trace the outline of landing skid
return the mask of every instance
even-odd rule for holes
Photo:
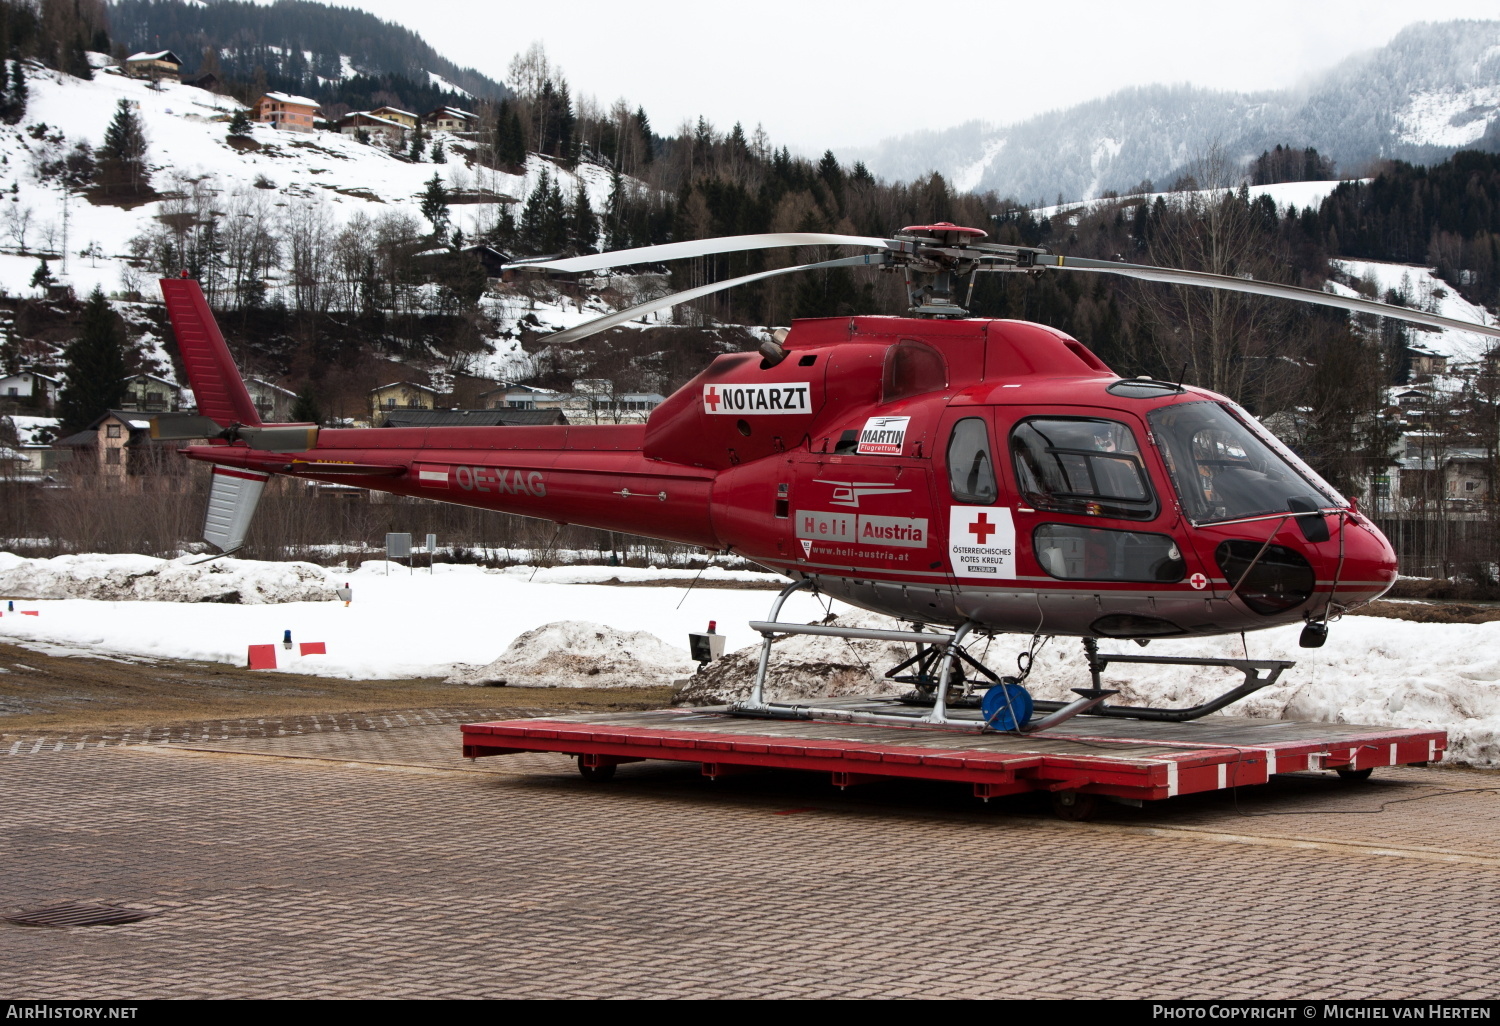
[[[979,704],[966,687],[956,694],[953,686],[964,682],[964,667],[971,667],[998,686],[1003,680],[964,650],[964,642],[978,625],[969,620],[951,633],[855,628],[778,622],[778,616],[788,596],[813,582],[806,579],[787,585],[774,601],[769,621],[751,621],[750,626],[764,637],[751,696],[727,708],[730,715],[755,718],[933,725],[984,732],[992,728],[969,710]],[[1096,639],[1084,638],[1092,686],[1072,689],[1080,697],[1072,702],[1034,701],[1033,708],[1043,714],[1020,725],[1016,733],[1028,734],[1046,730],[1082,714],[1172,722],[1184,722],[1206,716],[1276,682],[1283,671],[1296,664],[1288,660],[1206,659],[1099,653]],[[925,715],[913,709],[851,708],[848,703],[831,704],[768,702],[764,695],[773,640],[777,635],[806,635],[912,643],[918,652],[886,674],[888,678],[916,685],[914,691],[894,701],[909,706],[932,706]],[[1102,687],[1102,672],[1111,663],[1231,667],[1244,673],[1244,683],[1205,703],[1182,709],[1105,705],[1106,699],[1119,692]],[[913,668],[917,672],[901,676],[901,671]]]

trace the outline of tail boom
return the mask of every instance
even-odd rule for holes
[[[182,451],[191,458],[258,473],[279,474],[361,487],[592,528],[648,535],[665,540],[713,548],[723,547],[712,524],[710,497],[715,471],[645,459],[641,451],[643,431],[640,427],[561,426],[326,430],[319,433],[316,447],[303,453],[279,454],[236,446],[195,446]]]

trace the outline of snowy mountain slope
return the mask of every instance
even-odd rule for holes
[[[1335,268],[1357,280],[1374,280],[1381,301],[1389,291],[1405,294],[1413,306],[1441,316],[1480,323],[1491,323],[1495,319],[1482,308],[1468,302],[1427,267],[1348,259],[1331,260]],[[1408,323],[1412,343],[1444,356],[1457,363],[1472,363],[1481,359],[1493,348],[1495,341],[1484,335],[1453,329],[1443,329]],[[1358,292],[1336,282],[1329,282],[1329,289],[1351,298],[1358,297]]]
[[[1163,185],[1218,141],[1232,159],[1240,163],[1279,143],[1314,147],[1354,173],[1376,158],[1439,160],[1461,147],[1500,147],[1500,20],[1411,25],[1380,50],[1348,59],[1299,89],[1257,94],[1218,92],[1185,86],[1135,88],[1006,127],[974,121],[946,130],[927,131],[881,142],[873,147],[839,153],[844,159],[863,159],[875,174],[906,180],[934,169],[970,188],[1031,200],[1092,198],[1107,190],[1128,190],[1147,177]]]
[[[595,210],[604,210],[611,187],[608,170],[588,164],[571,172],[533,154],[523,176],[503,173],[464,161],[460,141],[450,139],[448,163],[409,163],[377,145],[366,145],[341,134],[280,132],[256,123],[247,144],[233,145],[223,120],[240,105],[235,100],[168,81],[155,90],[143,82],[105,71],[86,81],[52,71],[31,70],[28,111],[22,125],[0,127],[0,284],[10,294],[33,295],[30,281],[41,255],[52,257],[51,272],[81,296],[98,286],[108,294],[139,290],[148,301],[156,301],[148,277],[130,267],[131,240],[158,225],[174,194],[197,187],[208,189],[216,211],[222,213],[236,196],[267,196],[278,221],[311,207],[324,214],[333,233],[358,212],[371,216],[401,210],[425,226],[420,210],[420,196],[435,173],[448,189],[483,201],[453,203],[450,223],[472,239],[493,225],[504,204],[524,202],[545,174],[557,181],[565,198],[584,188]],[[98,205],[39,175],[39,163],[64,153],[80,140],[98,148],[122,98],[135,105],[149,142],[150,185],[165,198],[134,206]],[[502,335],[509,335],[520,318],[533,315],[539,328],[572,326],[591,314],[543,295],[533,300],[494,298],[486,301]],[[493,357],[478,361],[483,370],[512,373],[525,369],[524,355],[511,337],[492,339]],[[273,291],[285,284],[270,280]]]

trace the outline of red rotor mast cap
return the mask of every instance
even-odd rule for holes
[[[901,234],[932,233],[947,233],[983,237],[987,236],[987,232],[980,229],[963,226],[957,226],[949,222],[938,222],[937,224],[921,226],[909,226],[901,229]]]

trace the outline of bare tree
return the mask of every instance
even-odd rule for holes
[[[18,246],[22,255],[26,255],[28,251],[26,240],[34,214],[32,207],[17,203],[13,203],[5,208],[4,221],[6,233]]]
[[[327,310],[328,294],[324,286],[329,266],[331,223],[326,205],[320,201],[304,201],[293,204],[287,217],[285,233],[296,309],[300,312],[321,312]]]
[[[1235,398],[1253,401],[1246,388],[1250,373],[1280,355],[1284,339],[1276,329],[1281,311],[1265,299],[1238,293],[1181,286],[1143,289],[1145,306],[1155,322],[1159,359],[1168,368],[1186,367],[1188,380]],[[1189,170],[1199,189],[1174,196],[1154,228],[1148,250],[1152,263],[1231,276],[1249,276],[1264,280],[1283,280],[1285,262],[1276,261],[1273,236],[1265,233],[1244,189],[1234,190],[1241,173],[1217,144]]]

